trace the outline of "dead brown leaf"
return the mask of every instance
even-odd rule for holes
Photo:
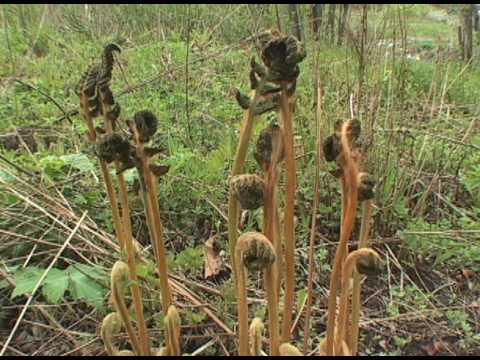
[[[425,346],[423,348],[429,356],[434,356],[444,351],[445,351],[445,344],[441,341],[434,341],[433,343]]]
[[[222,260],[216,247],[215,242],[218,236],[216,235],[209,238],[205,243],[204,249],[205,257],[205,269],[204,278],[207,279],[219,275],[222,267]]]

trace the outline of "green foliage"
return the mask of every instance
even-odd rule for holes
[[[183,270],[184,271],[189,271],[193,272],[198,271],[202,269],[204,260],[203,255],[204,253],[203,246],[192,247],[188,248],[177,254],[173,262],[174,268]]]
[[[466,188],[470,193],[471,195],[476,201],[477,206],[480,207],[480,151],[473,151],[470,156],[468,156],[465,162],[465,170],[462,176],[462,181]],[[472,141],[472,144],[480,148],[480,136],[476,136]]]
[[[473,329],[471,324],[469,323],[470,319],[469,315],[463,310],[447,310],[446,315],[451,324],[454,328],[459,330],[463,332],[466,336],[469,336],[473,335]]]
[[[65,269],[52,268],[41,285],[42,294],[49,303],[54,304],[59,304],[67,290],[74,300],[84,300],[89,304],[98,308],[102,308],[107,291],[106,281],[108,281],[108,276],[100,268],[82,264],[77,265],[72,265]],[[30,266],[22,269],[17,269],[13,271],[16,286],[12,293],[11,298],[30,294],[40,280],[45,269],[34,266]]]
[[[189,309],[187,309],[184,313],[185,318],[185,322],[189,324],[196,325],[201,323],[205,320],[207,316],[206,315],[204,312],[195,312]]]
[[[405,232],[401,233],[401,237],[413,251],[432,261],[437,266],[442,266],[447,262],[450,267],[463,268],[470,268],[475,271],[480,270],[480,264],[477,259],[480,259],[480,246],[476,240],[468,238],[468,233],[455,233],[450,222],[444,219],[439,222],[431,225],[420,218],[409,224]],[[472,229],[480,230],[478,222],[464,218],[463,224],[468,226]],[[408,233],[415,232],[416,234]]]
[[[39,163],[45,173],[54,178],[59,177],[65,174],[65,170],[71,167],[72,168],[84,172],[93,171],[95,168],[95,163],[84,154],[69,154],[65,155],[58,156],[54,155],[48,155],[40,159]]]
[[[58,304],[63,297],[66,290],[67,290],[70,280],[68,276],[65,276],[64,271],[58,269],[52,268],[48,274],[47,278],[43,284],[42,288],[42,292],[46,298],[49,303]],[[17,288],[14,289],[17,290]]]

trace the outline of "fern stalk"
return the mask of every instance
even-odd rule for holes
[[[143,142],[140,139],[138,130],[134,127],[134,133],[136,144],[137,155],[141,163],[141,174],[145,195],[145,210],[147,214],[147,220],[151,235],[153,235],[153,244],[160,280],[160,286],[162,301],[162,308],[165,316],[167,315],[169,306],[171,305],[171,294],[168,282],[168,265],[166,251],[164,243],[163,228],[161,221],[158,200],[158,193],[156,185],[156,179],[150,168],[150,158],[145,154]]]
[[[241,264],[237,264],[235,253],[235,248],[237,243],[238,233],[239,209],[239,204],[233,193],[229,191],[228,208],[228,233],[230,253],[233,272],[233,283],[235,284],[236,294],[238,299],[239,329],[239,355],[248,355],[248,313],[244,314],[246,305],[241,302],[242,293],[242,281],[246,281],[241,273]],[[245,111],[239,140],[230,177],[241,174],[244,168],[249,143],[252,135],[254,120],[254,110],[260,96],[260,92],[258,89],[262,88],[265,82],[262,78],[256,91],[254,89],[253,98],[249,108]],[[244,319],[247,315],[247,320]]]
[[[121,251],[123,251],[125,247],[125,243],[123,235],[122,226],[118,204],[117,195],[113,185],[111,176],[106,162],[99,158],[100,168],[105,185],[110,205],[112,212],[112,216],[115,233],[119,243]],[[81,103],[81,112],[88,128],[88,137],[92,145],[96,145],[96,137],[97,139],[95,128],[88,104],[89,100],[88,96],[83,91],[80,97]]]
[[[343,172],[342,179],[342,217],[343,219],[340,234],[340,241],[336,251],[333,268],[330,281],[330,290],[328,302],[328,313],[326,343],[326,354],[332,357],[334,349],[334,333],[337,301],[336,300],[338,284],[340,280],[343,263],[348,251],[348,241],[352,232],[357,209],[358,197],[358,185],[357,183],[358,169],[357,165],[353,158],[347,133],[351,124],[347,122],[342,125],[340,137],[342,148],[342,158],[343,156],[342,167]]]
[[[139,328],[139,333],[142,355],[150,356],[150,344],[148,332],[144,315],[142,293],[139,284],[135,259],[135,251],[133,241],[131,226],[130,210],[127,189],[123,173],[120,169],[119,161],[115,161],[115,166],[119,189],[120,199],[122,210],[122,229],[125,248],[127,255],[127,262],[129,270],[129,275],[131,283],[132,295]],[[100,103],[103,111],[105,128],[107,134],[113,134],[113,127],[112,122],[107,118],[108,107],[100,90]]]
[[[131,318],[129,314],[128,309],[125,303],[123,289],[122,291],[124,277],[129,273],[128,265],[121,261],[117,261],[114,265],[112,269],[111,276],[111,291],[113,296],[115,307],[122,320],[125,325],[128,334],[130,339],[131,344],[134,350],[137,354],[141,354],[141,350],[138,339],[133,326]]]
[[[343,343],[347,344],[346,334],[348,314],[349,281],[353,274],[355,265],[360,258],[371,256],[379,258],[378,254],[374,250],[367,248],[361,248],[350,253],[345,260],[342,271],[341,282],[342,293],[341,295],[339,311],[339,318],[337,324],[337,334],[335,338],[335,343],[334,350],[336,354],[340,354],[343,351],[345,351]],[[352,353],[351,349],[347,345],[348,353]]]
[[[287,183],[284,225],[285,257],[285,296],[283,316],[282,342],[289,342],[292,324],[292,317],[294,304],[295,276],[294,254],[295,246],[294,212],[296,183],[296,174],[294,148],[294,140],[292,114],[288,99],[286,83],[282,81],[282,88],[280,98],[280,110],[284,131],[286,162]]]
[[[359,323],[361,300],[361,293],[360,274],[356,271],[354,271],[353,279],[352,300],[352,318],[350,328],[348,334],[348,345],[353,355],[357,355],[358,349]],[[359,244],[358,245],[358,249],[369,247],[369,237],[370,223],[372,211],[372,200],[366,200],[362,206],[362,215]]]

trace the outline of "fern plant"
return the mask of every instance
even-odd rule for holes
[[[245,111],[244,120],[231,174],[231,189],[229,199],[228,224],[230,249],[234,273],[234,280],[237,284],[237,295],[240,299],[244,291],[245,281],[242,272],[243,268],[237,255],[237,233],[239,208],[254,209],[260,206],[260,202],[250,203],[250,199],[256,199],[249,194],[263,194],[264,220],[264,235],[271,245],[277,259],[266,274],[265,281],[269,311],[270,354],[279,355],[280,340],[279,317],[277,311],[282,277],[285,277],[285,305],[283,311],[283,322],[281,340],[286,343],[290,337],[295,290],[295,274],[294,251],[295,246],[294,207],[296,187],[295,163],[293,142],[292,101],[296,86],[296,80],[299,74],[299,64],[306,56],[304,48],[294,37],[286,36],[274,31],[263,33],[258,37],[263,65],[258,63],[253,58],[250,64],[250,83],[253,94],[251,98],[237,90],[236,95],[237,102]],[[251,139],[255,117],[270,111],[279,111],[282,127],[271,125],[263,131],[257,143],[257,150],[255,157],[265,174],[262,182],[252,174],[242,174],[247,155],[248,146]],[[276,202],[276,188],[278,175],[277,166],[285,158],[286,163],[287,183],[284,224],[285,252],[281,249],[279,223]],[[248,335],[248,316],[245,301],[239,301],[239,355],[248,355],[247,339]]]
[[[167,320],[167,354],[180,355],[180,334],[178,313],[171,305],[172,301],[168,280],[168,268],[158,201],[158,193],[155,180],[167,172],[169,167],[153,164],[151,159],[162,150],[148,145],[149,141],[157,130],[158,120],[154,114],[147,110],[138,112],[134,116],[128,123],[133,144],[119,131],[120,106],[116,101],[109,86],[114,63],[113,52],[121,52],[117,45],[110,44],[105,47],[100,64],[93,65],[83,76],[78,87],[81,105],[81,112],[89,130],[89,139],[95,146],[110,202],[116,234],[119,240],[122,254],[126,256],[126,263],[118,261],[112,270],[112,292],[118,316],[126,327],[134,352],[138,355],[151,355],[152,351],[144,314],[142,294],[137,272],[138,250],[138,243],[133,239],[127,188],[123,172],[128,169],[135,167],[138,172],[149,231],[160,278],[162,308]],[[128,274],[138,328],[138,337],[135,331],[132,320],[126,307],[121,288],[122,278]],[[118,202],[118,197],[108,169],[109,164],[113,164],[116,170],[120,208]],[[114,327],[111,316],[107,322],[106,340]],[[95,126],[93,119],[99,115],[103,116],[104,121],[103,126]],[[107,351],[114,352],[114,347],[106,341]]]

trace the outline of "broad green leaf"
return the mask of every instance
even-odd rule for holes
[[[95,280],[96,273],[96,269],[85,265],[79,265],[73,266],[73,265],[68,268],[68,272],[70,277],[70,285],[69,289],[73,298],[77,300],[84,300],[90,304],[98,308],[102,308],[103,306],[104,299],[107,293],[107,289]]]
[[[69,283],[69,277],[67,271],[58,269],[51,269],[46,278],[42,288],[42,293],[46,298],[49,303],[56,304],[63,298],[64,294],[68,287]]]
[[[19,270],[15,275],[15,282],[16,286],[11,296],[12,299],[19,296],[31,293],[40,279],[44,271],[45,270],[35,267],[29,267]]]
[[[99,266],[93,266],[85,264],[75,264],[74,266],[78,271],[82,272],[88,276],[89,278],[93,279],[102,284],[106,286],[109,286],[109,274],[108,274]]]

